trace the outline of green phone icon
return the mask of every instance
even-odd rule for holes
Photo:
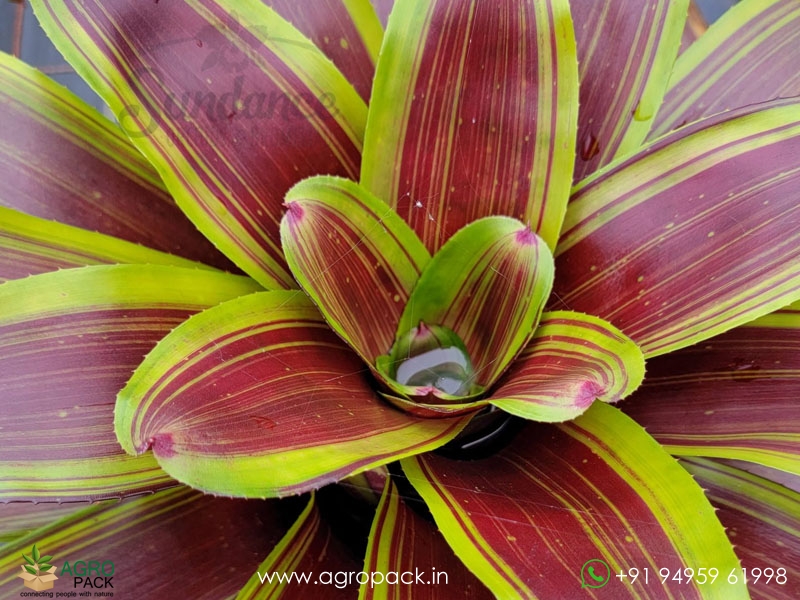
[[[581,571],[581,577],[582,587],[600,588],[606,585],[610,579],[611,571],[609,565],[600,559],[592,559],[583,564]]]

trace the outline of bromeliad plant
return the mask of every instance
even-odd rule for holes
[[[400,0],[395,4],[384,33],[369,2],[85,1],[35,0],[39,22],[71,63],[107,102],[130,139],[61,89],[11,57],[2,57],[2,272],[0,328],[2,496],[19,500],[76,500],[159,493],[119,504],[93,506],[32,534],[65,557],[89,546],[115,560],[119,581],[145,597],[166,597],[171,585],[192,597],[261,597],[269,593],[306,594],[307,587],[263,584],[254,571],[447,572],[447,586],[410,585],[399,593],[420,596],[574,597],[581,592],[581,565],[601,556],[613,572],[651,569],[650,586],[612,581],[615,595],[748,596],[743,568],[787,569],[768,593],[793,595],[799,582],[798,495],[734,464],[702,458],[738,459],[798,474],[798,307],[783,308],[800,298],[799,100],[774,98],[798,93],[782,55],[799,38],[800,8],[793,0],[745,1],[676,61],[688,2]],[[353,477],[380,495],[363,561],[341,539],[342,516],[313,496],[299,512],[291,501],[235,501],[214,496],[261,498],[301,494]],[[769,536],[784,549],[772,559],[758,550],[757,537]],[[717,569],[715,581],[686,580],[684,569]],[[612,405],[641,385],[647,358],[648,378],[624,412]],[[388,586],[363,584],[360,598],[386,595]],[[314,590],[354,597],[353,587],[332,585]],[[431,513],[414,509],[406,477]],[[225,258],[183,221],[173,201]],[[656,586],[659,568],[681,576]],[[24,536],[8,545],[10,556],[30,541]],[[40,506],[26,517],[36,524],[47,509]],[[191,566],[192,584],[174,577]]]

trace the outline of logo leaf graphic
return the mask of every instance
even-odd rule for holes
[[[29,565],[33,565],[36,564],[36,561],[29,556],[23,553],[22,555],[25,560]]]
[[[45,556],[41,556],[39,560],[40,564],[43,563],[49,563],[53,558],[53,556],[51,555],[47,555]]]
[[[33,575],[38,575],[38,574],[37,570],[32,567],[28,565],[24,565],[24,567],[28,573],[32,574]]]
[[[39,571],[42,572],[48,571],[52,566],[51,564],[45,563],[40,563],[39,566]]]
[[[34,561],[38,562],[40,557],[40,553],[36,545],[37,544],[34,544],[32,550],[32,554]]]

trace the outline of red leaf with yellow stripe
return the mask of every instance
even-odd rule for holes
[[[800,384],[800,305],[796,304],[702,343],[650,361],[646,383],[621,407],[673,454],[681,456],[711,456],[752,461],[800,475],[800,408],[797,401]]]
[[[489,215],[506,215],[522,220],[554,248],[569,192],[574,154],[577,113],[577,61],[567,0],[489,3],[477,1],[415,0],[396,4],[387,27],[370,105],[361,182],[368,190],[391,205],[409,223],[431,252],[438,250],[451,235],[470,222]]]
[[[770,598],[778,600],[791,600],[800,596],[800,493],[782,486],[770,480],[717,460],[694,458],[682,459],[681,463],[704,489],[711,502],[718,510],[717,514],[725,527],[746,572],[748,588],[753,598]],[[744,578],[745,572],[737,571],[734,575]]]
[[[644,376],[644,360],[640,350],[630,339],[608,323],[591,316],[563,311],[555,311],[544,315],[533,337],[491,394],[490,402],[503,410],[531,420],[554,422],[569,420],[582,414],[596,400],[614,403],[624,398],[640,385]]]
[[[5,283],[0,288],[0,394],[4,408],[0,415],[0,500],[35,500],[66,501],[112,497],[164,488],[175,484],[150,457],[132,458],[120,449],[113,431],[114,401],[118,392],[146,353],[165,335],[193,313],[258,288],[251,279],[215,272],[152,266],[118,265],[62,271]]]
[[[120,444],[132,455],[151,449],[162,468],[175,478],[194,487],[219,494],[264,497],[308,491],[402,457],[437,448],[456,436],[466,423],[465,418],[421,419],[407,415],[381,401],[371,387],[368,369],[329,328],[310,301],[300,291],[275,291],[245,296],[200,313],[179,326],[150,353],[117,398],[115,425]]]
[[[104,98],[142,153],[158,166],[167,188],[193,223],[236,264],[266,287],[294,287],[279,246],[280,205],[286,191],[297,181],[320,172],[357,178],[366,113],[364,101],[323,53],[278,14],[259,1],[199,0],[188,2],[135,2],[128,0],[80,2],[36,2],[38,19],[75,68]],[[281,152],[263,152],[265,147],[279,147]]]
[[[656,114],[667,86],[668,78],[676,58],[689,4],[689,0],[573,0],[570,5],[574,21],[580,73],[580,104],[576,162],[574,180],[579,181],[613,160],[634,150],[642,143]]]
[[[698,42],[676,62],[662,106],[657,115],[649,137],[653,139],[683,125],[720,112],[774,99],[800,95],[800,74],[796,67],[796,55],[794,51],[800,41],[800,6],[793,0],[749,0],[736,4],[719,19]]]
[[[470,600],[493,598],[491,594],[471,572],[455,556],[434,524],[416,512],[398,491],[397,486],[388,478],[373,522],[363,570],[374,575],[370,582],[361,587],[360,600],[375,600],[391,598],[398,600],[421,598],[435,600],[447,594],[446,589],[457,589],[459,597]]]
[[[612,576],[631,567],[648,568],[653,578],[662,567],[674,572],[687,565],[712,564],[725,574],[739,564],[712,507],[689,475],[640,427],[608,404],[598,403],[580,418],[564,425],[528,425],[505,449],[484,460],[456,462],[431,454],[402,461],[404,471],[427,504],[443,534],[455,552],[498,598],[569,598],[585,592],[582,568],[588,560],[602,557],[609,570],[595,575],[611,578],[605,590],[616,598],[638,598],[641,589]],[[720,578],[708,586],[671,580],[662,587],[659,580],[651,581],[647,592],[658,597],[724,594],[726,598],[747,598],[747,590],[741,578],[735,586]]]
[[[287,600],[308,598],[310,594],[321,600],[353,598],[359,582],[352,576],[363,571],[360,557],[354,557],[352,550],[337,537],[330,524],[323,515],[313,494],[303,511],[292,526],[270,552],[247,583],[236,596],[237,600]]]
[[[110,236],[36,217],[10,209],[0,207],[0,282],[68,268],[102,264],[148,264],[165,265],[199,269],[211,269],[205,265]]]
[[[394,342],[397,327],[412,290],[430,259],[428,252],[413,232],[391,208],[352,181],[327,177],[306,179],[290,190],[286,197],[287,211],[282,224],[283,248],[294,276],[318,307],[329,324],[361,357],[368,365],[374,365],[377,357],[388,353]]]
[[[195,228],[180,211],[168,193],[155,169],[131,144],[122,132],[90,106],[41,73],[8,55],[0,52],[0,205],[32,216],[55,221],[223,268],[234,268]],[[19,256],[16,274],[7,271],[4,279],[51,269]],[[31,262],[29,273],[22,273],[23,262]],[[2,217],[0,224],[8,222]]]
[[[379,53],[383,30],[378,16],[368,0],[316,0],[312,3],[292,0],[266,0],[265,4],[273,8],[313,42],[336,66],[353,86],[365,102],[369,101],[376,60]]]
[[[58,579],[54,590],[82,589],[93,594],[113,594],[117,597],[163,598],[184,597],[201,600],[215,600],[231,597],[244,585],[264,557],[285,533],[298,513],[296,502],[290,501],[235,500],[208,496],[181,486],[151,495],[119,502],[100,502],[87,507],[0,548],[0,567],[5,575],[0,582],[0,596],[18,597],[23,584],[11,573],[19,570],[20,554],[29,550],[33,543],[55,558]],[[93,568],[112,576],[98,578]]]
[[[800,151],[800,103],[796,100],[782,100],[709,118],[650,144],[630,158],[602,170],[580,184],[573,195],[556,255],[556,278],[554,292],[560,306],[596,315],[614,324],[652,356],[694,344],[784,306],[800,297],[800,228],[795,226],[800,210],[798,155]]]

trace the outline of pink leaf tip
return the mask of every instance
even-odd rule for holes
[[[588,380],[582,382],[575,399],[575,406],[582,408],[588,408],[595,400],[600,398],[604,392],[603,387],[596,382]]]
[[[516,234],[516,241],[521,245],[535,245],[537,236],[528,226],[523,229],[519,230]]]
[[[295,220],[299,220],[304,216],[304,212],[301,206],[296,202],[286,202],[281,205],[287,210],[287,215],[291,218]]]

